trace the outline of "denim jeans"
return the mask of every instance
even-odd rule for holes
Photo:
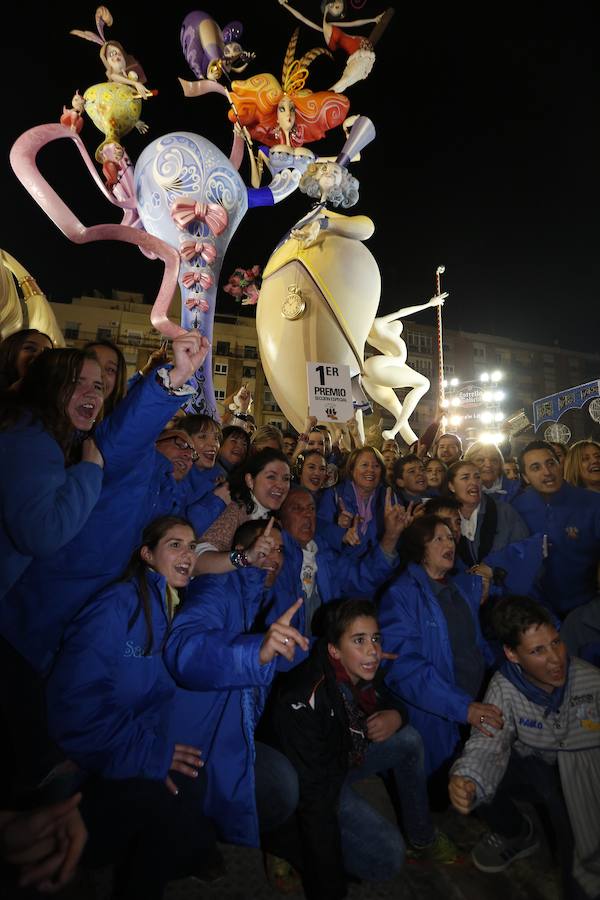
[[[405,844],[398,827],[385,818],[352,788],[352,784],[374,774],[393,773],[400,804],[403,829],[409,842],[417,846],[426,846],[434,840],[434,829],[429,810],[422,739],[415,729],[408,725],[383,742],[374,742],[369,745],[363,764],[349,773],[341,792],[338,817],[345,868],[351,874],[368,881],[386,880],[394,876],[402,866],[405,854]]]
[[[298,777],[294,767],[282,753],[266,744],[255,741],[255,789],[258,819],[261,832],[268,832],[284,822],[295,812],[299,797]]]

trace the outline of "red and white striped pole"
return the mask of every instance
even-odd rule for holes
[[[443,418],[444,402],[445,398],[444,379],[443,341],[442,320],[442,308],[441,305],[437,307],[437,330],[438,352],[439,400],[440,411]],[[441,293],[441,276],[445,271],[445,265],[439,265],[436,270],[436,294],[438,297]]]

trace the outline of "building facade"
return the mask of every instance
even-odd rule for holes
[[[502,338],[492,335],[445,329],[444,334],[444,371],[449,384],[454,378],[461,385],[481,382],[482,376],[498,371],[502,374],[501,387],[503,398],[494,408],[503,412],[504,421],[522,409],[531,422],[532,401],[600,377],[600,355]],[[124,353],[130,375],[143,366],[151,352],[160,346],[161,336],[150,324],[149,309],[141,294],[113,291],[111,298],[91,297],[76,298],[70,303],[51,303],[68,346],[80,346],[89,341],[107,338],[115,342]],[[254,397],[253,413],[258,425],[272,423],[285,430],[288,424],[269,387],[260,361],[255,319],[250,316],[216,314],[214,323],[213,344],[213,378],[218,411],[224,412],[224,402],[246,383]],[[408,351],[408,364],[431,380],[431,388],[411,418],[411,426],[419,435],[439,416],[439,392],[437,336],[435,327],[410,321],[406,325],[403,335]],[[598,427],[585,409],[569,411],[561,420],[570,430],[574,440],[598,435]],[[452,428],[469,440],[477,439],[484,426],[472,418]],[[393,421],[386,411],[376,406],[366,425],[376,423],[381,417],[388,428]],[[174,300],[171,320],[179,323],[179,304]],[[534,437],[531,426],[526,432],[527,439]],[[375,352],[367,346],[367,355]],[[452,386],[446,389],[452,397]],[[542,430],[535,436],[543,437]],[[400,396],[407,392],[399,389]]]
[[[50,303],[64,336],[67,346],[80,347],[91,341],[107,339],[115,343],[124,354],[130,377],[145,364],[151,352],[159,348],[163,338],[151,325],[148,304],[144,304],[142,294],[114,291],[110,298],[84,296],[67,303]],[[215,315],[213,338],[213,379],[218,412],[224,413],[224,401],[236,392],[242,383],[247,385],[254,398],[252,411],[257,425],[274,424],[284,430],[289,426],[269,388],[259,358],[258,339],[254,317]],[[179,303],[174,300],[170,317],[175,324],[179,324]]]

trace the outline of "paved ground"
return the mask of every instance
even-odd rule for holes
[[[546,840],[533,857],[515,862],[506,873],[495,875],[482,874],[472,865],[469,852],[485,829],[475,816],[463,817],[451,810],[435,816],[438,826],[448,834],[464,852],[463,862],[448,866],[420,862],[407,864],[396,878],[386,883],[354,884],[349,888],[348,900],[445,900],[560,900],[557,874]],[[200,884],[191,879],[174,882],[167,891],[166,900],[280,900],[284,896],[271,888],[266,879],[260,851],[224,845],[222,851],[226,862],[227,874],[212,885]],[[74,885],[63,900],[110,900],[110,871],[105,871],[95,876],[92,883]],[[359,789],[386,815],[393,815],[383,784],[376,778],[363,782]],[[302,893],[284,895],[290,900],[302,900]]]

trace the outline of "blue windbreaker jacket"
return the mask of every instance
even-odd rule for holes
[[[264,573],[256,569],[246,569],[223,575],[210,575],[195,579],[188,589],[185,601],[175,616],[164,652],[167,667],[178,684],[187,689],[187,742],[203,748],[207,777],[206,814],[215,821],[223,839],[238,844],[259,847],[259,832],[255,796],[254,769],[254,730],[263,709],[267,691],[275,672],[275,662],[260,666],[259,651],[264,635],[248,633],[259,609],[263,591]]]
[[[151,377],[141,380],[98,428],[95,437],[105,461],[104,479],[99,499],[84,525],[79,527],[74,537],[50,555],[34,561],[0,604],[0,633],[40,672],[48,671],[66,625],[90,597],[121,576],[146,524],[163,514],[183,514],[190,498],[188,485],[172,478],[172,463],[154,449],[154,440],[181,403],[181,397],[170,395]],[[40,541],[47,540],[33,514],[29,526],[34,534],[40,534]]]
[[[52,436],[45,431],[41,425],[24,421],[13,428],[0,431],[0,601],[10,589],[34,559],[51,557],[73,538],[82,528],[99,498],[103,479],[103,471],[101,467],[89,462],[81,462],[66,469],[63,452]]]
[[[379,615],[384,650],[399,655],[388,668],[385,678],[386,684],[408,705],[411,723],[420,733],[424,742],[426,771],[431,773],[452,756],[459,743],[459,724],[466,724],[468,706],[474,699],[455,685],[453,659],[445,616],[430,586],[428,577],[422,566],[412,563],[386,590],[381,599]],[[463,573],[459,581],[454,584],[466,601],[473,616],[478,644],[487,662],[491,662],[493,657],[480,632],[478,613],[481,590],[480,578]]]
[[[600,557],[600,495],[588,490],[574,487],[565,482],[556,493],[543,496],[532,488],[528,488],[513,501],[513,506],[520,514],[532,532],[548,534],[548,554],[541,583],[544,600],[563,618],[569,611],[591,600],[597,592],[597,568]]]

